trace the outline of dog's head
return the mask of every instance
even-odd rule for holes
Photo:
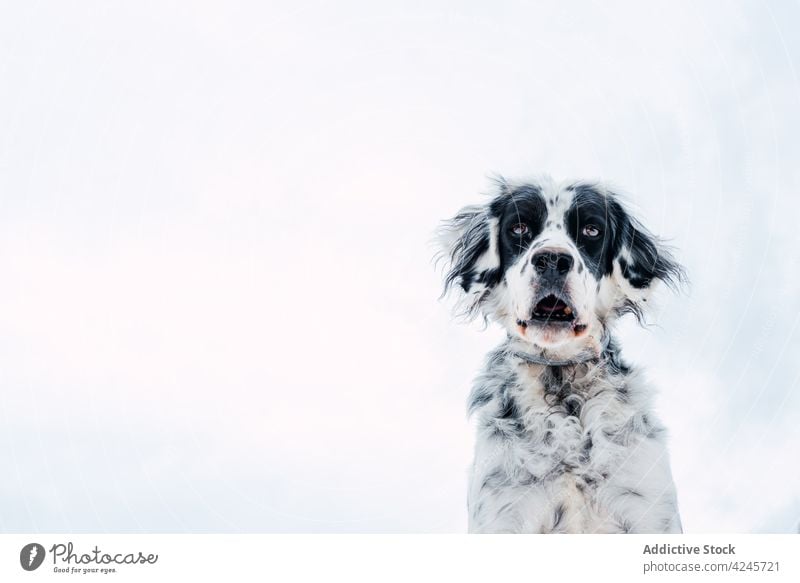
[[[511,336],[529,345],[530,350],[568,358],[582,352],[598,352],[608,327],[618,316],[631,311],[641,319],[652,289],[659,280],[670,284],[681,280],[684,272],[659,241],[639,224],[624,208],[615,195],[602,185],[582,182],[559,184],[546,177],[536,181],[517,184],[498,179],[498,192],[487,204],[466,207],[443,226],[441,238],[449,265],[445,280],[446,290],[457,285],[463,293],[464,311],[471,316],[480,313],[504,326]]]

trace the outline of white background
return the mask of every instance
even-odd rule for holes
[[[71,531],[452,532],[466,529],[465,484],[473,437],[463,406],[472,377],[501,332],[452,323],[432,261],[431,236],[439,221],[484,196],[494,171],[513,178],[547,171],[559,178],[604,178],[618,185],[652,230],[671,239],[693,285],[682,296],[665,295],[648,331],[627,322],[621,333],[626,355],[660,388],[658,409],[671,431],[671,451],[685,530],[689,532],[789,532],[800,519],[799,449],[800,249],[798,245],[800,157],[800,6],[791,2],[418,2],[189,3],[157,2],[116,3],[4,2],[0,11],[0,469],[0,531]]]

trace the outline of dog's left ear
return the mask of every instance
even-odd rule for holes
[[[612,202],[617,219],[618,252],[614,261],[616,265],[614,271],[618,285],[625,297],[625,304],[621,311],[633,311],[640,319],[647,306],[647,302],[658,282],[662,282],[675,289],[686,280],[685,270],[674,258],[668,247],[657,237],[653,235],[615,201]]]

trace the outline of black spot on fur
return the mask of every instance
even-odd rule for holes
[[[514,398],[506,392],[501,396],[500,405],[496,416],[501,419],[515,419],[519,417],[520,413]]]
[[[630,373],[630,367],[622,361],[620,350],[616,343],[613,339],[609,341],[603,354],[603,358],[606,362],[611,373],[619,375],[626,375]]]
[[[468,402],[468,412],[471,414],[477,409],[485,405],[491,401],[494,395],[490,389],[484,386],[476,386],[471,393]]]
[[[644,314],[642,305],[630,299],[626,299],[616,306],[614,310],[617,315],[621,316],[629,313],[634,315],[640,323],[644,323]],[[642,301],[646,301],[644,298]]]
[[[656,238],[645,230],[642,226],[631,217],[627,217],[623,244],[630,252],[630,263],[622,257],[619,258],[620,267],[622,274],[634,288],[640,289],[648,287],[654,279],[659,279],[669,284],[677,283],[685,277],[682,269]]]
[[[640,492],[636,490],[629,488],[623,488],[620,493],[621,495],[642,498],[645,496]]]
[[[593,441],[591,435],[587,435],[582,444],[581,448],[581,452],[579,458],[581,462],[585,464],[589,462],[591,457],[591,453],[593,446]]]
[[[564,398],[562,402],[567,416],[576,417],[580,417],[583,400],[579,396],[575,395],[570,395]]]
[[[553,524],[552,528],[554,532],[560,527],[562,522],[564,518],[565,512],[566,510],[563,504],[559,504],[554,510],[553,519]]]
[[[481,283],[486,285],[491,286],[497,283],[501,278],[501,270],[498,268],[486,270],[482,272],[472,279],[474,283]]]
[[[562,393],[564,386],[563,380],[564,380],[562,367],[556,366],[549,366],[544,368],[540,377],[545,393],[549,395],[559,395]]]
[[[489,430],[489,436],[500,439],[515,438],[523,438],[526,430],[521,417],[521,413],[514,397],[511,393],[511,385],[510,381],[501,386],[490,398],[496,400],[497,406],[493,413],[484,415],[481,422],[482,426]],[[483,395],[479,390],[478,395]]]

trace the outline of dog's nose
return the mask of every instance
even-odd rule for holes
[[[531,262],[537,272],[542,275],[546,274],[555,275],[565,275],[569,272],[573,265],[574,261],[570,254],[545,250],[533,255]]]

